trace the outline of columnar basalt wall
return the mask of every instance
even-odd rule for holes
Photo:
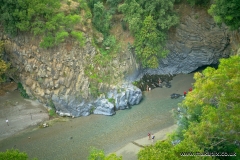
[[[166,47],[170,52],[167,57],[161,60],[157,69],[139,69],[139,65],[137,64],[133,55],[127,48],[119,52],[106,67],[97,68],[99,73],[105,70],[111,70],[111,80],[105,93],[93,100],[90,89],[91,81],[84,71],[85,67],[93,64],[93,59],[99,52],[92,43],[92,36],[85,31],[86,42],[84,47],[79,47],[79,43],[71,39],[57,47],[50,49],[43,49],[38,46],[40,40],[36,40],[37,38],[30,35],[19,35],[15,38],[9,38],[0,31],[0,39],[5,41],[5,51],[13,66],[17,68],[20,80],[29,95],[36,98],[43,103],[51,101],[55,104],[57,111],[60,115],[75,116],[85,116],[92,113],[97,114],[114,115],[116,110],[128,108],[131,105],[137,104],[141,101],[142,95],[141,90],[128,83],[123,83],[124,79],[128,81],[133,81],[140,78],[145,74],[153,75],[154,74],[159,75],[189,73],[204,65],[216,64],[220,58],[228,57],[230,54],[229,30],[224,26],[220,27],[216,25],[211,17],[201,12],[193,12],[183,18],[178,26],[170,30]],[[104,86],[103,81],[98,87]]]
[[[46,104],[51,101],[54,103],[58,113],[63,115],[80,116],[85,116],[91,113],[111,115],[115,113],[115,107],[109,108],[109,105],[104,105],[104,97],[100,99],[94,98],[91,94],[90,87],[91,81],[84,71],[87,66],[92,65],[94,56],[101,53],[92,45],[92,39],[90,35],[85,34],[86,40],[84,47],[80,47],[78,43],[74,39],[69,39],[64,43],[51,49],[43,49],[38,46],[39,41],[34,38],[30,35],[19,35],[14,38],[9,38],[1,33],[0,37],[5,43],[5,52],[13,67],[17,67],[17,73],[21,82],[29,95],[33,98],[37,99],[41,102]],[[132,54],[127,49],[122,51],[104,68],[99,68],[99,72],[105,69],[111,70],[112,76],[111,80],[112,84],[105,84],[105,86],[108,86],[107,90],[115,89],[117,84],[123,83],[124,74],[129,74],[138,67]],[[137,88],[132,86],[130,90],[138,95],[137,99],[141,98],[142,95]],[[92,112],[100,107],[105,108],[100,112]],[[133,97],[126,97],[123,102],[130,100]],[[122,89],[121,93],[124,94],[128,89]],[[104,86],[103,82],[96,87]],[[126,108],[131,103],[127,103]]]
[[[166,47],[170,51],[166,58],[162,59],[157,69],[148,69],[144,70],[140,77],[145,73],[152,74],[170,74],[189,73],[193,71],[202,66],[206,65],[217,64],[220,58],[224,58],[229,57],[230,53],[230,38],[229,31],[227,27],[223,25],[220,27],[216,24],[210,16],[205,13],[199,12],[193,12],[185,17],[177,27],[170,30],[168,39]]]

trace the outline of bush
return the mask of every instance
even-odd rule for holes
[[[73,31],[72,30],[71,35],[76,38],[79,42],[80,46],[84,46],[85,42],[86,42],[86,38],[84,36],[82,32]]]
[[[3,160],[28,160],[28,156],[27,153],[23,152],[20,152],[20,151],[16,149],[17,150],[13,149],[9,149],[11,150],[7,150],[6,152],[0,152],[0,159]]]
[[[209,5],[210,1],[211,0],[187,0],[188,3],[192,6],[196,5],[200,5],[204,6]]]
[[[61,5],[60,0],[56,0],[40,1],[35,0],[15,1],[3,0],[3,2],[0,8],[0,20],[4,27],[5,32],[11,35],[16,35],[20,31],[28,31],[32,32],[35,36],[39,35],[43,36],[40,46],[44,48],[47,48],[55,46],[62,42],[68,37],[70,33],[74,28],[75,25],[81,22],[81,17],[77,14],[80,13],[75,11],[79,10],[81,4],[84,4],[83,7],[87,6],[85,0],[81,1],[79,5],[76,10],[70,12],[70,14],[66,14],[60,11],[60,7]],[[90,10],[87,8],[88,17]]]
[[[240,11],[240,5],[239,7],[240,1],[238,0],[216,0],[211,6],[209,10],[208,11],[209,14],[212,15],[215,21],[215,22],[219,24],[224,23],[228,26],[229,26],[231,30],[235,30],[239,29],[240,25],[240,14],[239,9]]]
[[[18,84],[18,89],[22,97],[28,99],[29,97],[29,96],[26,92],[26,91],[20,82]]]
[[[111,154],[107,156],[105,154],[103,150],[99,150],[95,148],[91,148],[91,150],[88,157],[88,160],[122,160],[122,156],[119,157],[115,154]]]
[[[110,24],[112,16],[104,7],[103,3],[99,2],[95,4],[94,3],[93,13],[94,17],[93,15],[93,23],[96,28],[96,29],[102,33],[103,33],[103,35],[107,36],[109,33],[110,28]]]
[[[110,47],[111,48],[115,46],[116,44],[116,40],[114,36],[109,36],[105,39],[104,39],[103,43],[103,47]]]
[[[143,67],[149,67],[154,68],[158,67],[159,59],[165,57],[168,52],[164,49],[165,47],[165,42],[167,34],[167,30],[178,23],[179,19],[174,12],[173,8],[175,0],[163,1],[165,0],[143,0],[135,1],[137,0],[132,1],[128,0],[123,3],[124,4],[119,5],[118,10],[124,14],[124,20],[128,23],[130,31],[134,34],[135,38],[134,45],[136,52],[137,59],[139,60]]]

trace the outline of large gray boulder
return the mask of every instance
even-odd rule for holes
[[[95,104],[96,106],[93,112],[93,114],[97,114],[108,115],[113,115],[115,114],[114,105],[115,104],[113,104],[106,99],[100,99],[102,98],[98,99],[95,101]]]
[[[56,111],[60,116],[72,116],[76,117],[83,116],[87,116],[91,114],[114,115],[116,110],[120,110],[128,108],[133,105],[139,104],[142,98],[142,93],[140,89],[132,85],[133,84],[124,83],[124,84],[116,86],[107,93],[107,98],[104,96],[98,98],[94,101],[95,100],[89,101],[85,100],[84,98],[71,96],[61,96],[53,95],[52,97],[52,101],[55,105]]]
[[[57,95],[53,95],[52,97],[52,101],[54,104],[56,109],[56,113],[57,113],[61,116],[72,116],[76,117],[83,116],[88,116],[90,113],[91,109],[93,105],[90,103],[84,101],[79,98],[78,98],[71,96],[66,96],[58,97]]]
[[[133,105],[139,104],[142,98],[142,93],[140,89],[130,83],[126,83],[124,84],[118,88],[112,89],[112,90],[108,92],[108,99],[114,99],[116,108],[118,110],[120,110],[128,108]]]

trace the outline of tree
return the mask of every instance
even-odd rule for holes
[[[208,68],[202,73],[197,73],[193,76],[196,80],[194,87],[194,91],[190,92],[183,104],[183,107],[187,109],[189,115],[193,116],[200,113],[196,112],[196,108],[200,108],[201,112],[199,116],[200,122],[192,121],[190,125],[188,130],[185,135],[185,138],[191,139],[201,147],[206,149],[210,151],[215,150],[223,150],[223,148],[233,149],[232,153],[237,147],[235,142],[240,142],[240,127],[239,123],[240,119],[240,92],[239,94],[240,86],[240,74],[239,70],[240,66],[240,57],[235,56],[228,59],[224,59],[220,60],[220,64],[218,69]]]
[[[112,17],[106,10],[102,2],[99,2],[95,4],[94,3],[93,16],[94,14],[93,19],[93,23],[97,30],[104,34],[104,36],[107,36],[109,33],[110,26],[110,22]]]
[[[103,150],[99,150],[95,148],[92,148],[89,155],[88,160],[122,160],[122,156],[119,157],[114,154],[113,153],[107,156],[105,154]]]
[[[163,57],[166,55],[166,51],[165,50],[161,48],[160,43],[161,45],[161,40],[165,39],[164,35],[161,35],[159,31],[156,28],[157,23],[154,21],[152,16],[147,16],[144,21],[141,29],[139,34],[136,35],[136,39],[135,40],[134,45],[136,49],[136,54],[139,60],[141,60],[142,64],[144,67],[148,67],[157,68],[158,66],[158,58]]]
[[[3,48],[4,43],[1,41],[0,42],[0,83],[5,81],[4,80],[2,77],[4,74],[4,72],[5,74],[7,70],[10,66],[10,64],[5,62],[6,61],[2,60],[2,56]]]
[[[181,113],[181,117],[187,118],[189,125],[182,129],[183,138],[179,139],[178,133],[174,134],[164,142],[157,142],[156,145],[147,147],[139,152],[139,159],[161,159],[157,157],[158,155],[162,159],[212,159],[212,157],[193,156],[185,157],[180,156],[180,152],[190,152],[201,153],[205,152],[209,153],[227,153],[229,154],[234,153],[238,156],[240,153],[239,145],[240,141],[240,98],[239,100],[240,94],[240,56],[234,56],[228,59],[221,59],[220,64],[218,69],[210,68],[205,69],[202,73],[195,73],[194,77],[196,81],[194,84],[194,89],[187,94],[186,98],[181,105],[182,109],[186,110],[186,113]],[[240,157],[228,156],[230,157],[216,157],[220,159],[237,159]],[[173,144],[176,140],[178,140],[177,144]]]
[[[215,21],[215,22],[219,24],[224,23],[228,26],[229,26],[231,30],[234,30],[239,29],[240,25],[240,0],[214,0],[214,3],[213,3],[208,11],[209,14],[212,15]]]
[[[28,159],[28,155],[24,152],[20,152],[19,150],[10,149],[12,150],[8,150],[5,152],[0,152],[0,159],[5,160],[26,160]]]
[[[61,5],[61,0],[40,0],[42,1],[34,0],[15,0],[17,1],[9,0],[4,0],[0,2],[1,7],[0,8],[0,19],[4,27],[4,31],[9,34],[15,36],[19,32],[32,32],[35,36],[42,35],[42,40],[40,44],[41,47],[46,48],[55,46],[64,41],[69,35],[74,28],[75,25],[81,22],[81,18],[78,14],[70,13],[65,13],[60,9]],[[84,3],[81,1],[82,5]]]
[[[187,0],[188,2],[191,6],[198,5],[208,5],[210,2],[210,0]]]
[[[159,60],[158,59],[166,56],[167,52],[164,48],[165,44],[165,40],[167,36],[167,32],[170,27],[176,25],[178,22],[178,18],[174,12],[173,9],[174,4],[174,0],[164,1],[166,0],[125,0],[123,4],[119,5],[118,10],[124,14],[124,20],[129,23],[129,28],[131,32],[135,37],[134,46],[136,50],[136,54],[138,59],[144,67],[149,67],[154,68],[158,67]]]

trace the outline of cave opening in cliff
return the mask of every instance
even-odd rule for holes
[[[220,63],[215,63],[217,64],[204,65],[200,67],[199,67],[195,70],[190,73],[201,72],[208,67],[211,67],[217,69],[219,64]]]

